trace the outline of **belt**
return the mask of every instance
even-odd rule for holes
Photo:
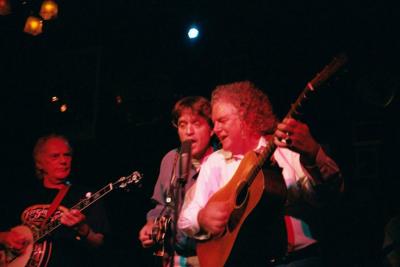
[[[313,257],[320,257],[321,252],[320,249],[319,244],[315,243],[304,248],[288,253],[284,256],[275,258],[273,258],[269,260],[270,266],[273,266],[281,264],[286,264],[295,261]]]

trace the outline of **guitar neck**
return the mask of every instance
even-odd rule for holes
[[[110,183],[95,193],[82,200],[72,207],[71,209],[75,209],[80,211],[84,210],[92,204],[110,192],[114,189],[114,184]],[[34,237],[34,242],[38,241],[52,232],[56,229],[61,225],[60,221],[57,219],[53,221],[51,221],[39,230],[36,233]]]
[[[338,58],[335,58],[333,62],[324,68],[324,69],[321,73],[317,74],[315,78],[307,84],[301,93],[297,98],[295,102],[291,106],[290,111],[286,114],[285,118],[297,117],[300,113],[299,114],[299,110],[308,98],[310,93],[314,92],[316,87],[320,85],[324,81],[327,79],[335,72],[345,63],[346,57],[342,56]],[[276,146],[272,138],[268,142],[266,147],[260,154],[258,159],[258,163],[254,166],[251,174],[248,178],[250,185],[256,177],[259,172],[262,168],[265,162],[271,157],[275,150]]]
[[[265,162],[271,157],[274,152],[276,148],[276,146],[274,142],[272,137],[271,140],[269,140],[267,145],[264,150],[260,153],[258,163],[254,166],[253,170],[252,175],[249,176],[249,182],[251,183],[255,178],[259,172],[262,168]],[[302,104],[308,97],[309,92],[312,92],[314,89],[311,83],[308,83],[304,90],[302,92],[291,107],[289,111],[286,116],[287,117],[292,117],[297,114],[298,114],[298,110],[302,105]]]

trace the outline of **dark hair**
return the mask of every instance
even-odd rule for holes
[[[35,165],[35,173],[38,178],[42,180],[43,176],[42,170],[38,169],[37,166],[38,158],[40,153],[42,152],[43,148],[47,142],[51,139],[59,139],[63,140],[67,144],[69,148],[71,153],[72,153],[72,148],[68,140],[65,136],[59,134],[51,133],[52,134],[45,135],[41,137],[37,140],[33,149],[33,157]]]
[[[205,118],[212,129],[213,125],[211,118],[211,105],[209,101],[205,97],[199,96],[188,96],[181,99],[175,104],[171,114],[172,116],[172,123],[176,128],[180,117],[185,109],[189,109],[195,114]]]

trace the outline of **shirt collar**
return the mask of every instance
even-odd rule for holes
[[[228,150],[221,149],[220,151],[226,161],[235,160],[241,160],[244,158],[244,154],[237,154],[233,155],[231,151],[226,151]],[[261,136],[258,142],[257,148],[253,150],[260,153],[264,147],[265,148],[267,146],[267,142],[265,138],[262,136]]]
[[[196,171],[197,172],[199,172],[200,168],[201,165],[208,156],[213,152],[213,148],[210,146],[206,151],[203,156],[200,160],[198,159],[193,158],[191,159],[192,163],[192,165]]]

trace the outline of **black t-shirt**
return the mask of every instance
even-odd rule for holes
[[[52,244],[51,249],[51,254],[48,267],[92,266],[98,266],[101,261],[101,249],[95,249],[90,247],[84,239],[78,239],[76,231],[70,228],[60,225],[39,242],[46,240],[48,244]],[[37,183],[29,188],[25,188],[25,193],[23,198],[18,200],[21,207],[19,215],[24,214],[24,216],[19,223],[27,222],[30,224],[39,224],[46,216],[47,210],[59,191],[57,190],[44,188],[41,183]],[[81,212],[86,215],[86,221],[93,231],[106,235],[109,230],[109,225],[105,211],[100,200],[95,202]],[[71,208],[84,198],[88,190],[73,183],[70,187],[66,195],[61,202],[59,210],[55,211],[53,217],[60,216],[62,208]]]

